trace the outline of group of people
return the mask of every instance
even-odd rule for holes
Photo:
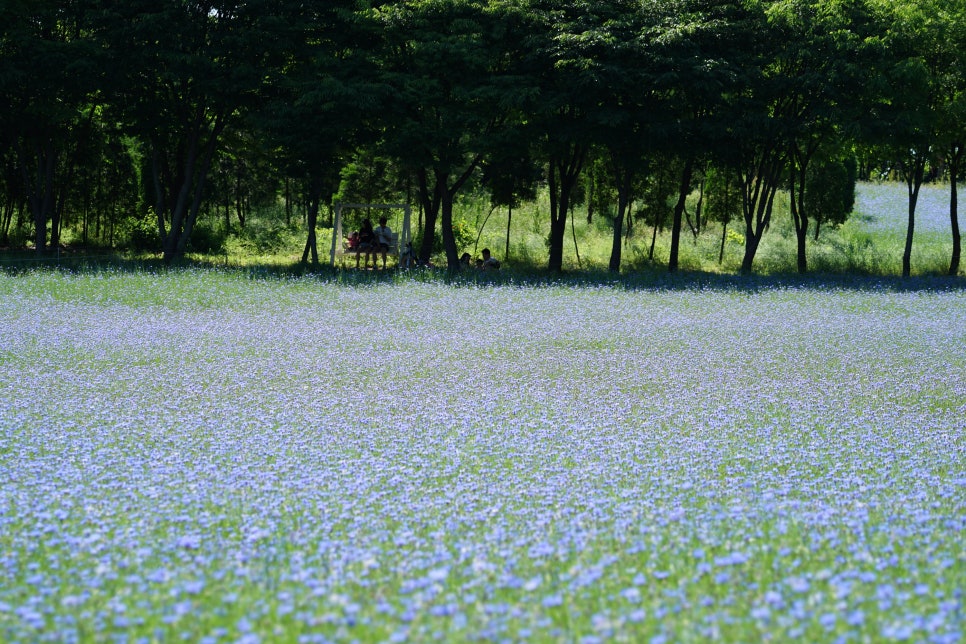
[[[392,231],[387,225],[387,218],[382,216],[379,220],[379,226],[374,228],[370,219],[366,217],[363,221],[359,231],[353,231],[348,239],[348,251],[356,253],[356,268],[359,269],[360,257],[365,254],[365,263],[364,268],[368,269],[371,256],[372,264],[373,269],[377,269],[377,255],[381,250],[383,269],[387,268],[387,255],[392,242]]]
[[[496,258],[492,257],[491,252],[489,248],[484,248],[481,252],[481,258],[478,258],[473,262],[471,255],[464,252],[460,259],[460,268],[463,270],[473,269],[480,270],[496,270],[500,268],[500,263]]]
[[[361,255],[365,256],[364,268],[368,269],[371,256],[373,269],[378,269],[377,260],[380,251],[382,256],[383,270],[387,268],[387,255],[393,241],[391,229],[387,226],[387,217],[380,217],[378,227],[373,227],[371,220],[367,217],[363,220],[360,230],[351,233],[347,241],[347,251],[356,254],[356,269],[360,267]],[[492,271],[500,268],[500,262],[492,256],[489,248],[484,248],[481,253],[481,257],[473,261],[470,253],[464,253],[460,259],[460,268],[464,270],[471,269]],[[408,268],[416,264],[416,260],[411,243],[407,243],[407,247],[400,255],[400,266]]]

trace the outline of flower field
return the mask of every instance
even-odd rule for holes
[[[856,209],[867,216],[867,220],[862,222],[863,229],[875,233],[891,233],[901,236],[905,235],[908,223],[908,194],[905,184],[862,182],[857,185]],[[946,242],[951,236],[951,229],[949,209],[950,189],[947,184],[924,184],[920,189],[915,216],[915,230],[922,236],[929,238],[937,236]]]
[[[343,642],[464,641],[665,642],[793,640],[844,642],[897,640],[962,642],[966,569],[966,290],[811,287],[622,289],[617,287],[458,285],[407,280],[349,287],[312,279],[256,280],[214,270],[157,274],[35,272],[0,280],[0,641],[56,641]]]

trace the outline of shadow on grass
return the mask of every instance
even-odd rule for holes
[[[200,259],[183,259],[170,264],[155,256],[129,256],[105,253],[95,255],[76,252],[64,252],[38,257],[35,253],[3,250],[0,254],[0,272],[11,275],[47,270],[74,273],[134,272],[159,274],[196,270],[209,270],[261,280],[280,279],[313,279],[347,286],[381,284],[403,285],[413,282],[443,283],[456,287],[483,288],[493,286],[548,288],[613,288],[637,291],[681,291],[692,290],[756,292],[779,289],[822,289],[901,292],[933,292],[966,291],[966,278],[935,274],[906,277],[849,272],[780,273],[747,275],[690,271],[667,272],[666,268],[656,267],[617,274],[607,271],[582,270],[555,272],[533,266],[515,266],[487,272],[473,270],[461,273],[439,268],[372,270],[345,269],[324,264],[274,263],[228,264],[222,258]]]

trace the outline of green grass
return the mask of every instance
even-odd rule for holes
[[[900,275],[906,230],[907,202],[904,185],[893,183],[863,183],[858,186],[856,209],[847,223],[839,228],[823,228],[817,242],[810,232],[806,251],[810,272],[886,277]],[[506,209],[492,209],[483,199],[468,197],[457,203],[454,216],[466,234],[466,244],[459,248],[476,256],[488,246],[510,272],[527,279],[544,273],[548,260],[549,203],[544,193],[537,200],[508,213]],[[221,220],[201,221],[201,245],[219,245],[215,251],[189,253],[179,265],[247,269],[256,277],[277,274],[298,275],[317,268],[300,265],[305,239],[298,223],[288,227],[273,220],[253,217],[245,230],[234,230],[229,236],[220,231]],[[918,206],[911,272],[918,277],[947,274],[952,248],[948,208],[948,185],[924,185]],[[564,248],[563,267],[568,272],[583,272],[592,280],[612,281],[606,275],[612,247],[612,225],[606,214],[597,214],[589,225],[585,212],[577,209],[569,219]],[[740,219],[729,224],[723,260],[719,262],[722,227],[712,222],[697,236],[683,230],[678,261],[682,272],[733,275],[739,272],[744,250],[744,226]],[[0,266],[10,270],[26,270],[42,266],[58,266],[72,271],[104,267],[165,270],[157,254],[119,254],[62,250],[42,259],[29,252],[4,251],[0,256]],[[760,275],[787,275],[797,273],[795,237],[785,193],[778,195],[772,225],[765,235],[755,260],[754,272]],[[642,221],[635,221],[623,239],[621,272],[625,274],[650,274],[665,271],[670,252],[670,233],[666,228],[658,231],[651,253],[653,228]],[[320,263],[328,265],[331,242],[331,229],[317,229]],[[433,259],[436,266],[446,266],[441,248]],[[388,222],[398,232],[402,222],[398,216]],[[511,223],[509,253],[506,246],[508,217]],[[373,278],[343,277],[348,282],[368,281]],[[413,214],[413,234],[417,233],[417,214]]]

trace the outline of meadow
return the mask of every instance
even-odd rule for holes
[[[698,280],[645,285],[423,279],[406,275],[347,283],[337,277],[263,278],[243,271],[186,269],[158,271],[30,271],[0,278],[0,639],[6,642],[387,642],[426,641],[696,642],[701,641],[962,642],[966,580],[966,292],[960,280]]]
[[[845,226],[822,228],[816,241],[812,221],[807,245],[809,269],[816,272],[890,276],[900,275],[907,223],[906,185],[893,182],[862,182],[857,185],[855,209]],[[917,204],[912,266],[912,275],[939,275],[947,273],[952,250],[948,184],[924,184]],[[722,225],[706,221],[700,235],[694,236],[684,227],[679,258],[682,270],[718,274],[739,273],[744,247],[744,224],[739,214],[728,226],[723,255],[721,251]],[[577,208],[569,224],[564,247],[564,267],[573,271],[603,271],[608,267],[612,242],[612,223],[599,213],[589,225],[585,213]],[[515,268],[547,265],[546,231],[550,208],[543,194],[540,199],[512,213],[509,264]],[[791,274],[797,272],[795,235],[786,192],[778,194],[771,226],[764,236],[753,269],[759,275]],[[670,232],[664,228],[654,237],[653,227],[638,220],[623,241],[622,271],[637,272],[666,269],[670,250]],[[494,211],[487,218],[488,206],[473,201],[462,204],[461,215],[469,228],[480,235],[479,243],[465,249],[473,253],[487,246],[494,250],[502,260],[506,255],[507,211]],[[693,216],[697,209],[698,193],[689,198],[688,212]]]

